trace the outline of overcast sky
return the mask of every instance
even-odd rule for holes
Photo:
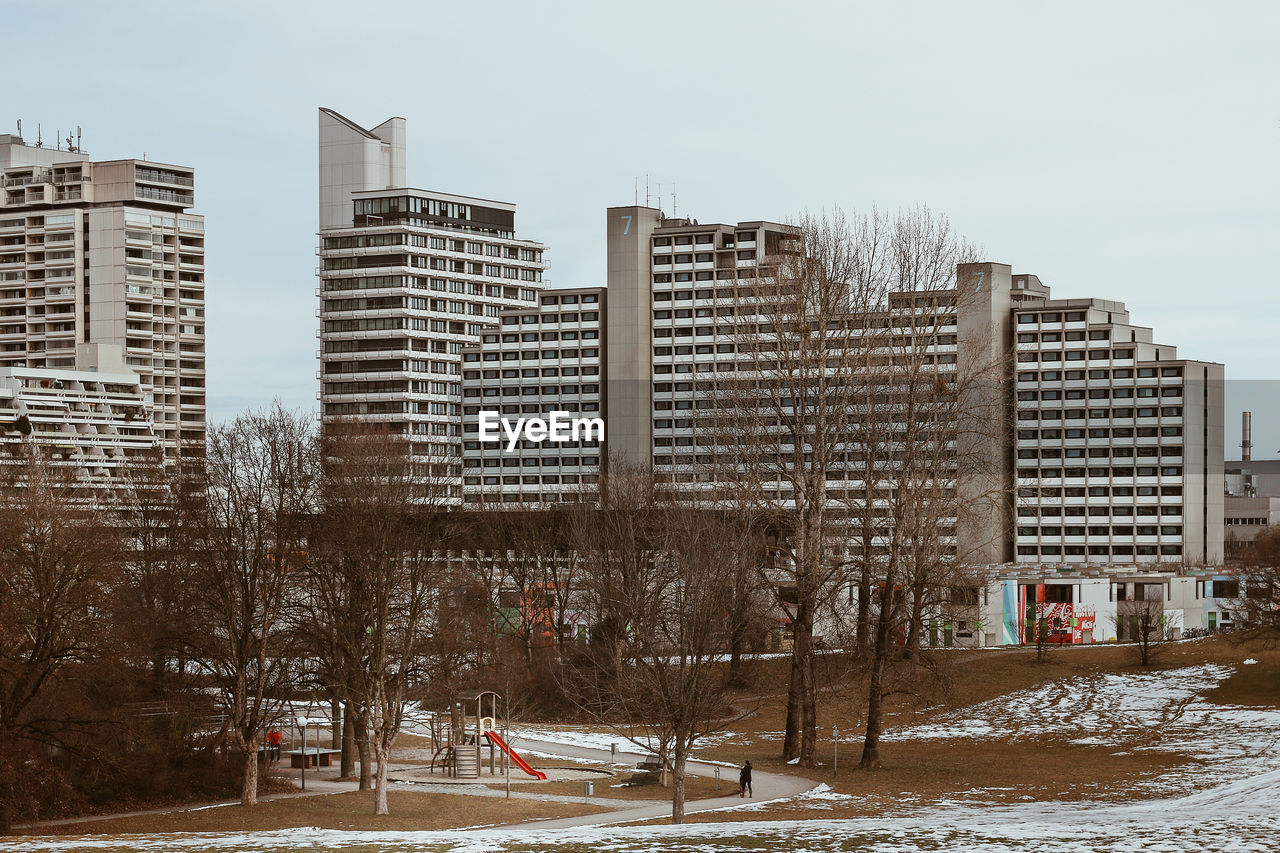
[[[96,160],[141,156],[195,167],[197,211],[207,216],[209,404],[213,421],[278,397],[289,406],[316,407],[317,106],[328,106],[369,128],[396,114],[407,118],[409,185],[516,202],[518,235],[549,244],[554,286],[602,284],[605,272],[604,207],[632,203],[636,177],[664,193],[664,207],[705,221],[782,220],[806,209],[927,206],[945,214],[992,259],[1038,275],[1056,296],[1117,298],[1182,355],[1227,364],[1227,458],[1238,454],[1240,408],[1255,410],[1255,456],[1280,456],[1280,410],[1277,359],[1280,312],[1280,7],[1271,3],[829,3],[480,3],[61,3],[7,5],[2,130],[22,118],[27,139],[81,125],[84,146]]]

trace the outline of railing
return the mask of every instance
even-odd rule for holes
[[[194,204],[194,198],[192,194],[154,188],[140,185],[136,187],[135,198],[163,201],[189,205]]]

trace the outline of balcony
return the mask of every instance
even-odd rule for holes
[[[185,206],[194,206],[194,194],[141,185],[135,185],[135,198]]]

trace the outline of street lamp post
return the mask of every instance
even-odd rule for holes
[[[295,719],[302,732],[302,744],[300,768],[301,790],[305,791],[305,773],[307,757],[306,746],[306,726],[308,721],[306,717],[299,716]]]
[[[839,732],[837,725],[833,725],[832,729],[833,745],[833,778],[838,772],[838,754]]]

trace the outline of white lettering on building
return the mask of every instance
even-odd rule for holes
[[[582,440],[603,440],[605,435],[604,419],[575,417],[572,413],[564,411],[551,411],[546,420],[538,417],[525,418],[521,417],[512,422],[495,411],[479,411],[478,432],[480,442],[489,443],[502,441],[506,437],[506,452],[513,452],[522,438],[536,444],[546,441],[557,443]]]

